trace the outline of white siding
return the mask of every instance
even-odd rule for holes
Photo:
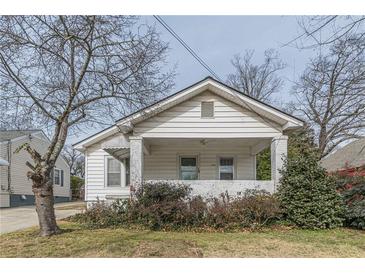
[[[8,189],[8,166],[0,166],[0,192]],[[8,155],[7,148],[8,144],[5,142],[1,143],[0,144],[0,159],[8,160]]]
[[[234,157],[235,163],[235,179],[240,180],[252,180],[255,176],[255,162],[254,156],[250,155],[250,146],[238,145],[237,143],[221,142],[208,142],[204,145],[197,140],[183,143],[176,140],[176,144],[151,145],[150,150],[150,155],[145,155],[144,164],[144,179],[149,180],[157,180],[168,179],[175,180],[179,179],[179,155],[198,155],[199,168],[200,172],[199,179],[204,180],[215,180],[219,179],[218,172],[218,156],[229,157]]]
[[[85,201],[94,201],[98,199],[104,200],[107,196],[120,195],[129,196],[129,187],[106,187],[105,178],[105,157],[110,155],[106,152],[100,148],[100,146],[96,145],[89,148],[86,153],[86,178]]]
[[[15,150],[24,143],[27,142],[36,150],[41,153],[45,153],[45,148],[49,145],[49,141],[39,136],[36,137],[32,137],[30,141],[29,138],[22,139],[11,143],[11,188],[12,194],[18,194],[33,195],[32,189],[32,185],[31,181],[27,179],[26,173],[31,170],[26,166],[26,160],[33,164],[33,161],[27,152],[23,150],[15,154]],[[70,197],[70,172],[69,167],[64,160],[60,156],[56,162],[56,167],[60,169],[64,170],[64,186],[54,185],[54,196]]]
[[[235,161],[235,180],[254,180],[255,174],[255,161],[254,156],[250,155],[250,147],[236,142],[232,143],[224,140],[212,142],[208,142],[204,145],[199,142],[199,140],[194,140],[182,142],[175,140],[175,143],[167,143],[159,145],[153,144],[150,147],[150,155],[144,155],[144,180],[175,180],[179,179],[179,155],[198,155],[200,173],[199,180],[218,180],[218,160],[219,156],[228,157],[234,157]],[[125,197],[129,195],[129,187],[106,187],[105,178],[105,157],[111,156],[97,145],[95,146],[88,148],[86,155],[86,183],[85,200],[88,201],[104,200],[107,196],[111,197]]]
[[[274,123],[263,119],[253,112],[208,91],[206,91],[194,97],[133,126],[133,136],[140,136],[144,138],[144,142],[150,151],[150,155],[144,155],[144,180],[179,180],[179,155],[198,155],[200,175],[199,180],[215,180],[219,179],[218,168],[218,156],[229,157],[234,157],[235,165],[235,180],[255,180],[255,156],[251,154],[251,146],[257,144],[260,138],[265,138],[269,140],[274,137],[282,134],[281,127]],[[105,157],[110,155],[101,148],[102,139],[98,144],[88,147],[86,151],[86,183],[85,198],[87,202],[114,196],[119,197],[129,195],[129,187],[106,187],[105,180]],[[200,108],[203,101],[214,101],[214,118],[201,118],[201,112]],[[203,138],[206,142],[200,143]]]
[[[203,136],[207,138],[224,137],[230,138],[241,137],[271,137],[280,135],[281,131],[281,127],[270,121],[264,120],[253,112],[208,91],[207,91],[191,99],[158,114],[153,117],[135,125],[134,131],[134,135],[146,137],[199,137]],[[201,118],[201,101],[214,101],[214,118]]]

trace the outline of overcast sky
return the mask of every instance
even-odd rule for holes
[[[287,46],[283,47],[284,44],[296,37],[302,32],[297,23],[298,17],[290,16],[161,16],[164,20],[177,34],[181,36],[185,41],[221,78],[225,80],[228,73],[233,71],[230,61],[233,56],[238,53],[244,53],[245,50],[250,49],[255,50],[255,62],[260,63],[263,61],[264,51],[271,48],[278,51],[283,61],[287,64],[287,68],[281,72],[282,76],[286,83],[278,97],[286,101],[293,81],[304,69],[306,64],[314,53],[312,50],[299,50],[296,48]],[[202,79],[209,74],[167,30],[162,26],[152,17],[142,17],[141,20],[151,24],[156,24],[157,29],[160,31],[162,39],[170,44],[169,60],[170,65],[177,64],[176,91]]]
[[[287,42],[298,36],[301,32],[297,22],[298,17],[290,16],[162,16],[163,19],[224,81],[227,75],[233,71],[230,61],[234,54],[242,53],[246,50],[251,49],[255,50],[254,61],[260,64],[263,60],[264,51],[271,48],[276,49],[287,66],[280,74],[285,83],[280,93],[275,96],[278,104],[286,103],[291,99],[290,92],[293,82],[303,71],[310,58],[316,53],[312,50],[299,50],[295,47],[283,46]],[[209,75],[209,74],[167,30],[151,16],[140,17],[141,23],[154,24],[161,35],[161,39],[169,43],[170,49],[167,61],[169,66],[177,65],[174,92],[192,84]],[[71,144],[101,129],[90,129],[87,134],[82,134],[70,138]]]

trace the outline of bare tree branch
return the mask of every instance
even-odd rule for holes
[[[295,91],[297,98],[297,111],[306,117],[306,118],[315,131],[320,152],[322,158],[330,153],[338,146],[347,141],[365,135],[365,42],[365,38],[360,35],[348,37],[335,41],[326,55],[320,55],[313,59],[295,87]]]
[[[41,154],[28,146],[23,147],[37,164],[28,175],[33,181],[33,191],[36,197],[36,203],[46,205],[37,208],[43,236],[57,233],[57,228],[53,208],[53,191],[51,172],[65,144],[69,134],[81,126],[110,123],[116,119],[140,107],[153,102],[171,89],[173,73],[163,69],[164,60],[169,46],[162,42],[154,27],[143,25],[137,26],[137,18],[130,16],[40,16],[0,16],[0,84],[1,128],[10,124],[4,121],[8,118],[15,121],[46,128],[51,134],[51,141],[45,153]],[[4,111],[2,106],[6,106]]]
[[[326,16],[304,16],[297,19],[302,33],[297,36],[288,42],[282,45],[282,47],[289,46],[294,46],[302,49],[305,48],[312,48],[320,46],[327,46],[332,44],[336,41],[355,35],[361,37],[365,36],[365,16],[343,16],[330,15]]]
[[[68,163],[70,167],[71,175],[76,176],[83,178],[84,178],[85,171],[84,166],[84,156],[79,152],[75,150],[70,146],[65,146],[62,154]]]
[[[256,65],[252,62],[254,51],[247,51],[243,57],[239,55],[235,55],[231,62],[235,70],[235,72],[228,75],[227,79],[227,83],[233,87],[254,98],[267,102],[271,100],[271,96],[275,93],[278,92],[282,85],[282,80],[275,74],[279,71],[285,68],[285,64],[280,60],[278,54],[273,50],[267,50],[265,53],[265,59],[263,64],[259,65]]]

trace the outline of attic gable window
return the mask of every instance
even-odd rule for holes
[[[214,118],[214,102],[201,102],[201,118]]]

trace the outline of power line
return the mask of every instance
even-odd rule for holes
[[[206,63],[197,55],[193,49],[189,47],[186,43],[160,16],[153,15],[154,18],[168,31],[183,45],[185,49],[187,49],[190,54],[207,70],[210,74],[220,81],[223,82],[223,81]],[[276,125],[269,119],[253,109],[248,103],[243,100],[239,100],[242,102],[247,106],[247,108],[257,115],[265,121],[272,125],[276,128]]]
[[[327,25],[332,21],[338,17],[337,15],[335,16],[331,16],[329,20],[328,20],[323,24],[321,25],[317,28],[309,33],[306,31],[300,35],[288,42],[281,46],[282,47],[283,47],[287,46],[291,44],[297,40],[303,37],[304,36],[308,37],[313,35],[314,34],[318,31],[325,27]]]
[[[169,33],[174,36],[183,47],[200,63],[209,73],[217,79],[221,81],[223,80],[210,68],[208,64],[205,63],[191,47],[187,45],[187,44],[171,27],[159,16],[153,15],[153,16]]]

